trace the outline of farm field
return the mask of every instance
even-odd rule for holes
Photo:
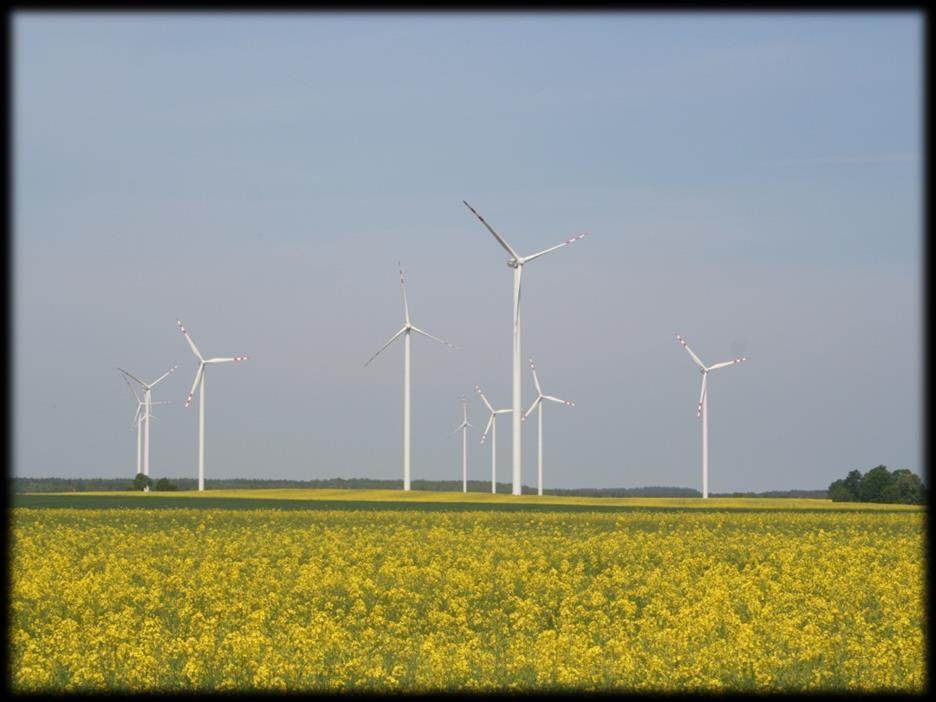
[[[685,509],[775,510],[920,511],[915,505],[837,502],[826,499],[757,498],[710,498],[704,501],[700,498],[616,497],[583,497],[522,495],[426,491],[325,489],[268,489],[246,490],[230,489],[165,493],[132,491],[122,492],[41,493],[13,495],[14,506],[35,507],[195,507],[313,509],[392,509],[398,507],[405,509],[529,509],[616,510],[660,510]]]
[[[411,499],[454,504],[442,511],[395,508],[404,496],[398,491],[371,491],[387,495],[348,494],[347,509],[330,508],[346,496],[318,495],[327,509],[256,509],[260,491],[223,491],[175,496],[193,507],[157,508],[161,495],[121,495],[123,501],[146,500],[152,507],[71,508],[14,506],[11,512],[10,681],[15,691],[273,689],[298,690],[399,690],[602,689],[646,691],[701,690],[886,690],[920,692],[925,688],[924,589],[924,509],[843,509],[823,500],[743,500],[621,499],[616,512],[562,508],[568,498],[518,498],[524,501],[553,500],[548,511],[523,510],[511,496],[471,494],[481,504],[502,503],[507,509],[481,509],[432,492]],[[221,509],[202,502],[210,497],[249,501],[250,508]],[[261,491],[265,493],[356,493],[360,491]],[[269,495],[285,501],[315,499]]]

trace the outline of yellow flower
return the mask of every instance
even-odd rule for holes
[[[290,690],[399,690],[612,689],[636,691],[747,690],[759,691],[880,690],[920,693],[925,685],[923,512],[917,511],[759,511],[578,512],[249,510],[85,510],[13,508],[10,679],[16,691],[285,689]]]

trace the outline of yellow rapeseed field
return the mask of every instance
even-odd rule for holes
[[[675,510],[658,512],[549,512],[365,510],[65,509],[12,508],[10,678],[15,691],[271,689],[371,690],[614,689],[641,691],[702,690],[892,690],[918,692],[926,688],[924,622],[924,512],[848,512]]]

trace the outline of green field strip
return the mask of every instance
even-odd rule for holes
[[[70,508],[103,509],[137,508],[152,509],[242,509],[323,510],[511,511],[547,512],[558,511],[582,512],[684,511],[753,512],[775,511],[816,512],[844,511],[853,512],[907,512],[922,511],[920,507],[904,505],[838,503],[822,500],[767,498],[711,498],[705,503],[699,498],[550,498],[546,497],[476,494],[482,499],[468,499],[461,493],[424,493],[403,499],[398,491],[361,491],[372,494],[357,496],[354,491],[310,490],[306,491],[294,490],[246,491],[229,490],[217,492],[168,495],[129,492],[117,493],[69,493],[19,494],[12,496],[11,506],[27,508]]]

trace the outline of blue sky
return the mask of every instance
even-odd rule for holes
[[[921,473],[921,317],[922,21],[915,13],[706,14],[26,13],[14,14],[14,475],[133,476],[133,402],[115,366],[153,379],[175,362],[181,368],[153,392],[168,401],[153,423],[153,474],[195,477],[196,407],[182,408],[196,365],[174,322],[181,317],[204,354],[252,356],[248,363],[212,369],[208,390],[206,475],[210,477],[401,477],[402,347],[389,349],[365,369],[363,362],[403,323],[396,261],[403,263],[415,324],[460,346],[455,352],[418,337],[413,344],[413,478],[460,478],[460,398],[467,395],[473,424],[485,424],[476,382],[497,405],[509,404],[511,279],[503,251],[460,202],[467,199],[521,254],[536,251],[585,231],[586,239],[528,265],[523,288],[523,356],[535,358],[545,391],[576,401],[576,408],[547,407],[544,438],[546,487],[672,485],[700,487],[699,375],[673,337],[678,331],[709,364],[743,352],[749,362],[712,375],[710,402],[710,490],[820,488],[854,468],[903,467]],[[490,479],[490,453],[474,439],[469,448],[471,478]],[[535,483],[535,426],[524,431],[524,483]],[[501,422],[498,475],[509,476],[510,424]],[[534,399],[531,377],[524,376],[524,405]]]

